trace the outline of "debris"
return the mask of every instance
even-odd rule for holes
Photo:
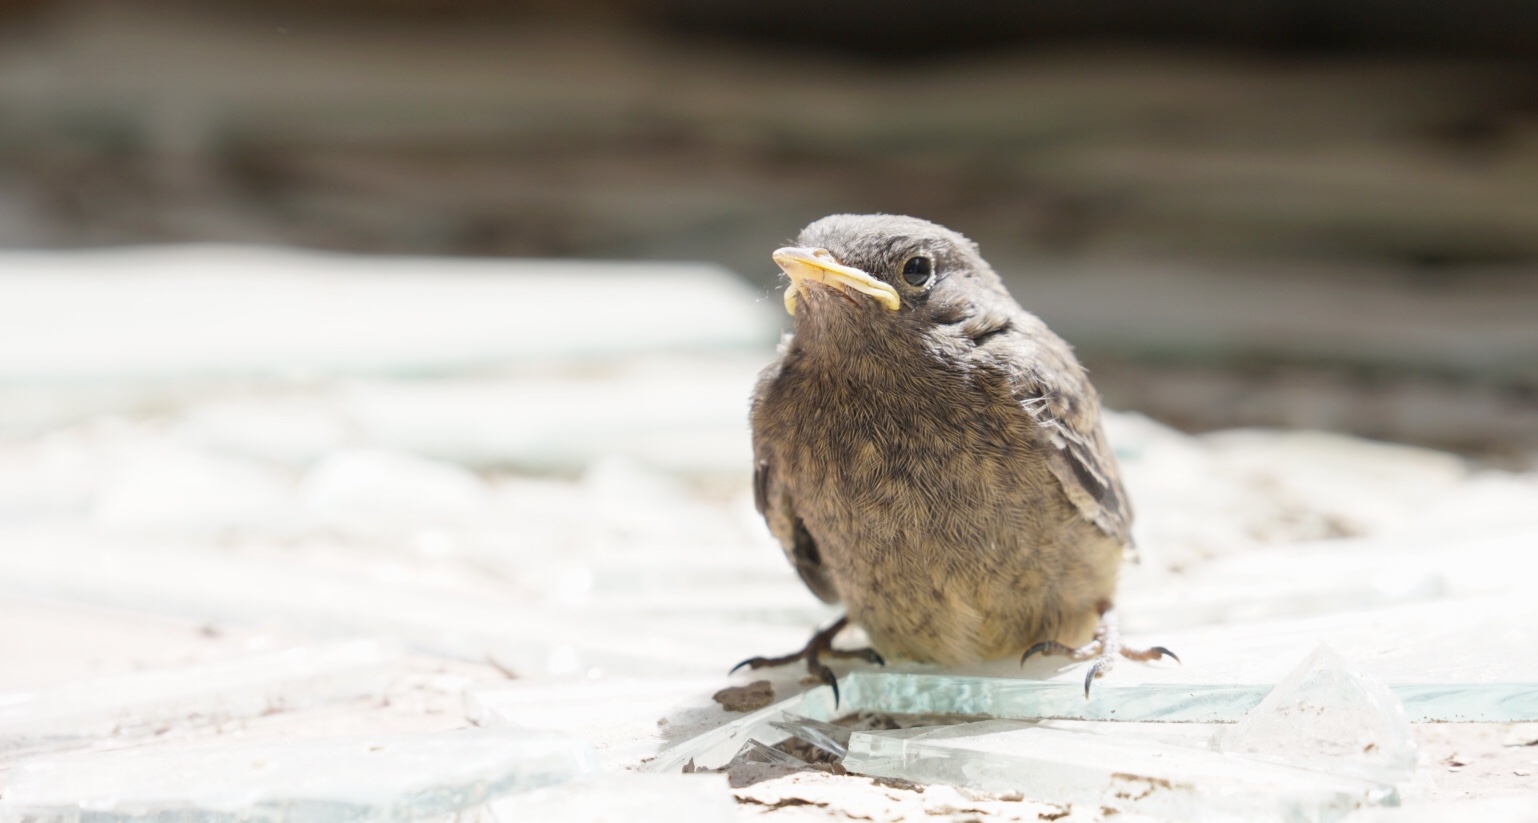
[[[713,699],[727,711],[738,712],[747,712],[759,710],[771,704],[774,700],[775,692],[769,680],[759,680],[743,686],[735,686],[722,689],[713,695]]]

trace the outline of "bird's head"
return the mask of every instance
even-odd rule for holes
[[[976,244],[957,232],[918,218],[893,215],[833,215],[813,222],[800,233],[794,244],[774,251],[773,258],[790,280],[784,295],[786,310],[797,318],[798,327],[811,319],[852,313],[874,323],[884,318],[929,323],[954,323],[972,314],[978,301],[1007,295],[998,276],[981,257]]]

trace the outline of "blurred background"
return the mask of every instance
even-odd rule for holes
[[[1265,0],[1045,4],[900,2],[589,0],[508,4],[476,0],[230,0],[219,2],[0,0],[0,247],[50,249],[193,242],[259,244],[383,255],[688,260],[721,263],[770,300],[776,279],[766,253],[814,218],[837,211],[890,211],[927,217],[972,235],[1021,301],[1076,345],[1108,402],[1192,431],[1247,425],[1314,427],[1457,450],[1504,466],[1528,467],[1538,444],[1538,7],[1520,0],[1414,3]]]

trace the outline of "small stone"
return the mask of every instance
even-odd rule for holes
[[[773,702],[775,694],[772,684],[766,680],[759,680],[743,686],[728,687],[715,693],[712,698],[727,711],[740,712],[754,711],[764,708]]]

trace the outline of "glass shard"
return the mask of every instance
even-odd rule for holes
[[[844,710],[908,714],[951,714],[984,717],[1028,719],[1050,718],[1084,720],[1152,720],[1201,723],[1233,722],[1260,702],[1270,687],[1261,685],[1150,684],[1122,685],[1107,680],[1095,683],[1089,699],[1085,700],[1082,681],[1072,682],[889,671],[874,672],[853,671],[840,680]]]
[[[1084,699],[1082,682],[959,675],[922,674],[910,671],[852,672],[840,679],[845,709],[905,714],[950,714],[1027,719],[1150,721],[1192,723],[1235,723],[1258,705],[1272,689],[1271,684],[1229,683],[1157,683],[1125,684],[1110,682],[1131,666],[1123,666],[1105,680],[1095,683],[1090,699]],[[1538,683],[1518,681],[1393,684],[1388,688],[1402,702],[1409,722],[1510,722],[1538,719]]]
[[[1220,751],[1388,783],[1403,783],[1413,776],[1417,760],[1417,747],[1402,705],[1390,689],[1363,675],[1327,646],[1321,646],[1272,690],[1261,703],[1236,724],[1222,731],[1216,739]]]
[[[547,733],[466,730],[456,732],[140,749],[62,755],[23,761],[12,768],[0,815],[7,821],[76,823],[83,818],[102,823],[146,818],[213,823],[298,821],[407,820],[474,812],[501,795],[561,783],[596,771],[592,749],[581,739]]]
[[[393,646],[371,641],[358,641],[307,648],[296,648],[185,667],[145,671],[72,683],[45,690],[0,695],[0,760],[24,754],[80,746],[99,739],[121,739],[148,736],[172,724],[183,727],[204,726],[281,711],[308,708],[357,698],[382,696],[402,655]]]
[[[910,729],[903,732],[856,732],[843,766],[852,773],[930,783],[943,783],[992,792],[1018,792],[1033,800],[1058,804],[1082,804],[1101,809],[1191,821],[1257,821],[1334,820],[1360,807],[1397,802],[1395,789],[1377,783],[1129,736],[1082,733],[1008,720],[993,720],[928,730]]]
[[[252,546],[240,552],[213,552],[194,544],[175,541],[106,540],[84,528],[39,527],[8,530],[4,536],[8,551],[0,552],[0,591],[238,624],[271,624],[326,633],[392,637],[416,649],[479,662],[490,656],[525,676],[567,676],[597,668],[640,676],[699,672],[717,676],[744,647],[774,648],[805,640],[799,627],[761,623],[627,614],[616,620],[584,607],[520,602],[481,591],[451,592],[414,579],[394,580],[377,574],[295,564],[291,552]]]
[[[800,695],[777,703],[671,747],[643,765],[642,770],[650,772],[679,772],[689,762],[702,769],[716,769],[725,766],[751,740],[771,746],[785,740],[790,734],[772,725],[789,713],[817,720],[828,720],[835,716],[831,690],[825,686],[819,686]]]
[[[847,754],[848,741],[853,731],[849,728],[808,718],[786,712],[781,720],[770,721],[770,726],[785,732],[810,744],[840,759]]]
[[[743,763],[762,763],[795,767],[803,767],[810,764],[796,756],[764,744],[756,740],[749,739],[732,759],[728,765]]]

